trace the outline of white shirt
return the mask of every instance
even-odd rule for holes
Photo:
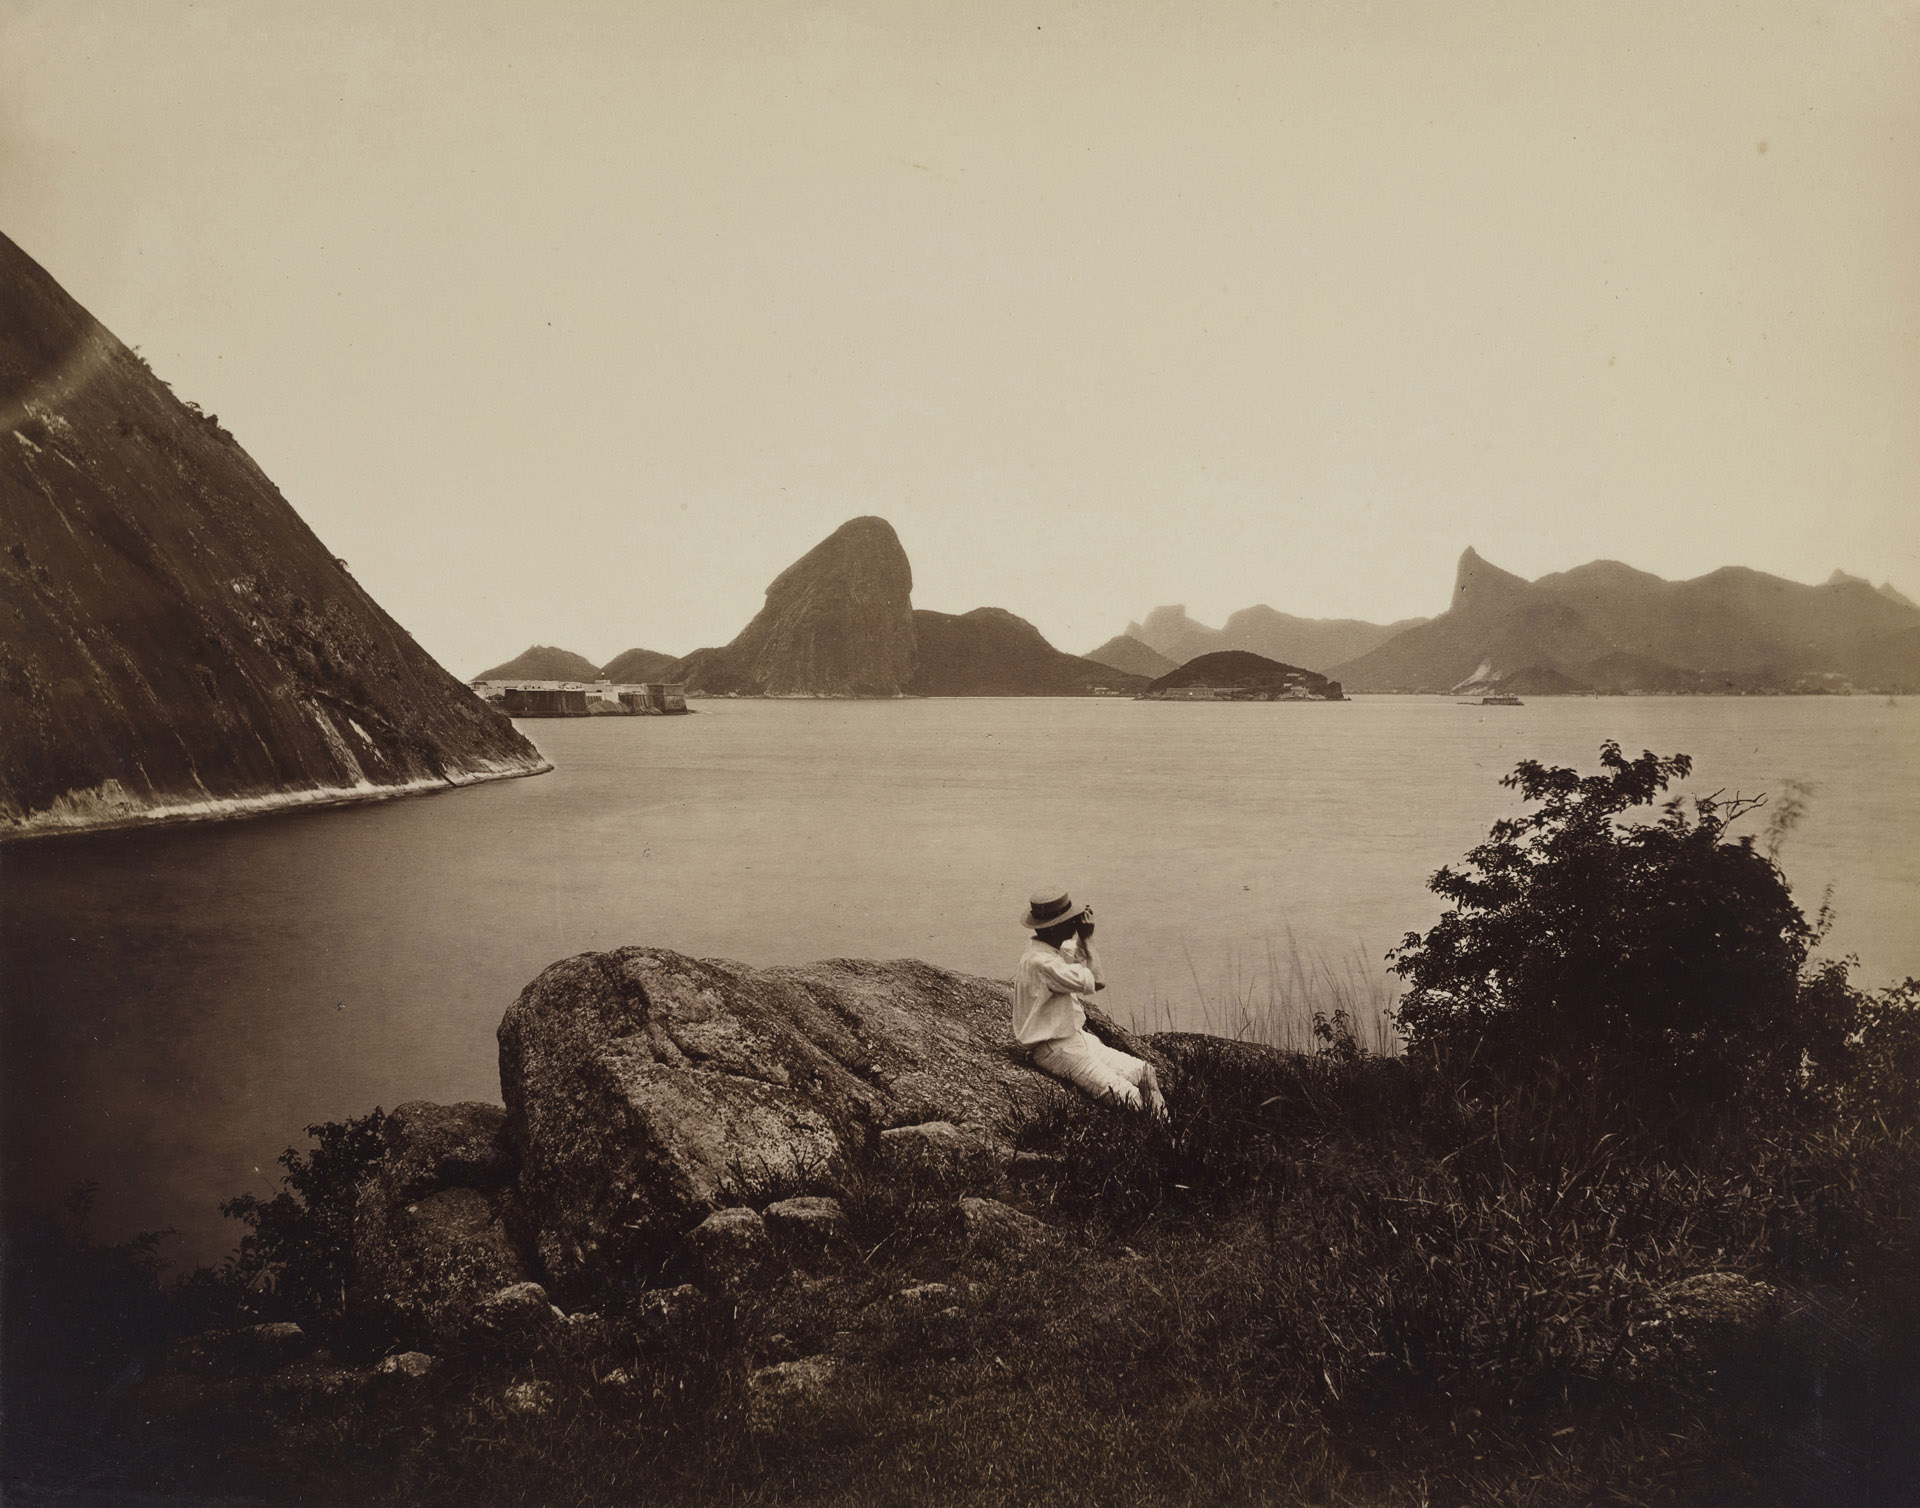
[[[1100,985],[1099,966],[1089,942],[1075,937],[1058,950],[1036,938],[1029,940],[1013,979],[1012,1022],[1015,1039],[1026,1046],[1075,1035],[1084,1029],[1085,1012],[1079,996],[1092,994]]]

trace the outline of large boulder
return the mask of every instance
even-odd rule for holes
[[[638,1276],[716,1208],[830,1191],[852,1160],[865,1159],[888,1130],[945,1121],[985,1181],[1000,1176],[1016,1126],[1045,1109],[1084,1103],[1013,1049],[1008,985],[909,961],[837,960],[805,966],[760,969],[639,946],[563,960],[540,974],[509,1009],[498,1031],[508,1137],[519,1154],[519,1188],[545,1277],[563,1290]]]

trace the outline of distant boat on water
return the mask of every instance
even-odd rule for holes
[[[1520,706],[1525,705],[1517,695],[1509,694],[1491,694],[1481,697],[1478,704],[1482,706]]]

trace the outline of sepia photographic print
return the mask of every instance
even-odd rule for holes
[[[0,1501],[25,1508],[625,1508],[629,1505],[1897,1508],[1920,1500],[1920,11],[1914,0],[1210,0],[945,4],[818,0],[0,0]]]

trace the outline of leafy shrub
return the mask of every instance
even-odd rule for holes
[[[250,1231],[239,1243],[233,1265],[238,1276],[264,1298],[277,1317],[325,1321],[342,1317],[351,1267],[352,1220],[360,1180],[384,1157],[383,1112],[377,1108],[365,1117],[307,1126],[307,1135],[317,1143],[308,1155],[289,1147],[278,1160],[286,1171],[281,1192],[266,1200],[247,1193],[221,1203],[222,1213],[245,1224]]]
[[[1396,1014],[1415,1061],[1497,1081],[1520,1077],[1585,1078],[1605,1088],[1610,1098],[1673,1111],[1787,1099],[1812,1080],[1835,1078],[1846,1060],[1858,997],[1828,968],[1803,978],[1817,931],[1802,915],[1775,860],[1728,826],[1765,799],[1666,799],[1652,822],[1623,820],[1691,772],[1687,755],[1627,757],[1609,740],[1597,775],[1525,760],[1501,782],[1539,805],[1522,816],[1500,820],[1460,868],[1442,867],[1429,883],[1452,907],[1425,936],[1410,932],[1390,956],[1410,987]]]

